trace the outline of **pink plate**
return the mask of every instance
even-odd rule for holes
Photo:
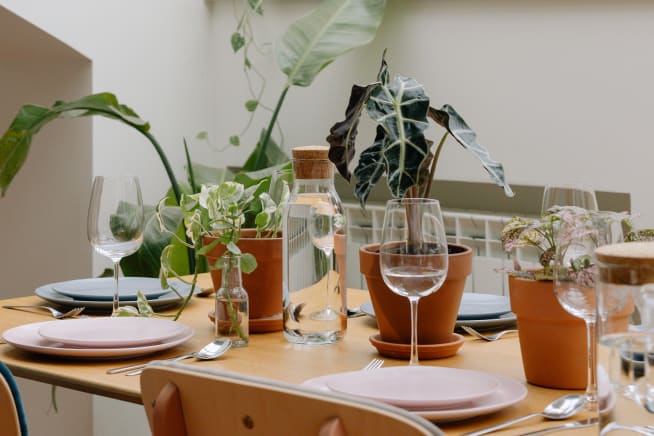
[[[494,376],[481,372],[451,368],[431,366],[397,366],[383,368],[372,371],[354,371],[332,375],[326,382],[327,386],[333,391],[380,401],[400,407],[416,409],[437,408],[454,406],[462,403],[480,399],[490,395],[497,389],[499,382]]]
[[[41,336],[51,341],[79,347],[95,348],[120,347],[131,347],[159,343],[178,336],[184,332],[186,325],[167,319],[140,317],[98,317],[52,321],[44,324],[37,330]]]
[[[435,407],[423,410],[412,410],[412,412],[429,420],[443,422],[460,420],[491,413],[498,411],[515,404],[524,399],[527,394],[527,390],[523,383],[505,376],[491,374],[498,381],[498,385],[497,389],[487,396],[479,399],[461,403],[457,405],[440,408]],[[327,384],[328,380],[334,375],[327,375],[306,380],[302,385],[325,391],[331,391]],[[465,372],[476,372],[474,371],[459,370]],[[370,372],[379,371],[378,369]],[[364,371],[358,371],[362,374]]]
[[[39,328],[48,322],[40,322],[18,326],[5,331],[3,334],[4,339],[10,344],[19,349],[44,354],[68,357],[89,358],[125,358],[148,354],[171,348],[183,343],[192,337],[195,332],[189,327],[185,326],[182,333],[175,337],[158,343],[144,346],[134,347],[99,348],[79,348],[48,340],[42,337],[38,332]]]

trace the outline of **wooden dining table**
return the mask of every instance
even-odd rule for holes
[[[298,345],[287,342],[281,332],[251,334],[248,347],[230,349],[224,356],[212,361],[185,360],[189,365],[237,372],[297,384],[314,377],[344,371],[361,369],[373,358],[383,358],[385,366],[406,365],[408,361],[380,356],[369,340],[370,336],[378,333],[374,317],[349,318],[346,336],[342,342],[332,345]],[[194,296],[178,320],[194,329],[194,336],[182,345],[149,355],[125,359],[83,359],[44,355],[20,350],[7,343],[0,344],[0,360],[6,363],[16,376],[62,387],[125,401],[141,404],[139,377],[120,374],[107,375],[106,370],[119,366],[162,359],[199,349],[214,338],[214,329],[208,315],[213,308],[213,298]],[[552,389],[531,385],[525,381],[517,335],[509,335],[495,342],[489,342],[466,336],[463,345],[454,356],[433,360],[421,360],[420,364],[482,371],[507,376],[525,384],[528,392],[526,398],[516,404],[493,413],[459,421],[435,423],[447,434],[459,434],[494,424],[529,413],[542,411],[549,402],[560,396],[581,391]],[[1,308],[0,313],[0,332],[19,325],[49,320],[43,313],[14,310]],[[565,421],[550,421],[537,417],[495,434],[516,435],[580,419],[583,413]],[[24,305],[45,303],[39,296],[28,296],[1,300],[0,305]],[[348,307],[356,307],[370,298],[366,291],[350,289],[348,293]],[[575,434],[596,434],[595,428],[575,429]],[[200,277],[200,285],[211,287],[210,276],[206,274]],[[173,314],[176,310],[167,310],[165,314]]]

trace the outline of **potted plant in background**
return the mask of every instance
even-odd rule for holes
[[[391,80],[384,54],[376,82],[365,86],[353,85],[344,120],[333,125],[327,138],[330,145],[330,158],[344,178],[349,181],[351,177],[349,166],[355,154],[355,142],[360,118],[364,109],[376,123],[376,136],[372,145],[362,151],[354,174],[356,179],[355,194],[364,208],[370,191],[383,175],[387,175],[387,183],[393,198],[414,197],[429,197],[439,156],[448,136],[452,136],[458,143],[478,157],[492,178],[510,196],[514,195],[505,180],[502,165],[491,158],[487,150],[477,142],[475,134],[455,110],[447,104],[438,110],[430,106],[430,100],[423,88],[415,79],[398,76]],[[420,300],[418,321],[418,335],[421,346],[420,357],[444,357],[455,353],[461,344],[461,338],[452,336],[466,279],[471,272],[472,250],[464,245],[449,244],[449,267],[446,281],[438,291]],[[409,305],[406,299],[395,294],[384,285],[379,266],[378,244],[370,244],[360,248],[360,270],[366,277],[382,340],[387,343],[408,344],[410,340]],[[430,118],[446,130],[433,152],[433,142],[425,138],[424,131],[429,124]],[[426,345],[438,348],[428,356]]]
[[[167,228],[162,216],[158,214],[161,231],[169,234],[174,242],[192,247],[196,256],[196,265],[200,264],[201,257],[205,257],[209,262],[214,288],[219,290],[222,280],[221,268],[225,257],[240,256],[242,272],[246,274],[242,283],[249,296],[250,325],[261,314],[271,310],[281,315],[282,306],[281,297],[281,240],[278,236],[281,222],[281,210],[270,197],[267,192],[267,184],[262,181],[247,187],[239,182],[228,181],[218,185],[203,185],[199,194],[183,194],[179,205],[183,216],[186,238],[179,238],[175,228]],[[258,260],[252,253],[243,248],[242,232],[246,217],[254,213],[255,237],[271,242],[264,245],[271,253],[257,252]],[[170,276],[186,281],[171,265],[171,255],[174,245],[168,245],[161,254],[162,276],[164,284]],[[263,275],[253,276],[259,262],[267,266],[260,270]],[[279,256],[277,266],[269,265],[271,256]],[[277,284],[270,272],[279,269]],[[190,283],[194,286],[197,281],[198,267]],[[253,332],[262,331],[254,326]],[[249,276],[253,279],[248,281],[244,279]]]
[[[586,253],[594,247],[589,245],[585,251],[564,260],[564,253],[569,250],[577,251],[576,244],[595,234],[594,228],[599,221],[620,223],[630,227],[627,213],[589,211],[575,206],[555,206],[547,210],[540,218],[513,217],[502,230],[502,246],[508,252],[529,247],[536,250],[539,266],[526,268],[515,257],[513,268],[503,270],[508,274],[511,307],[517,318],[522,359],[527,381],[542,386],[569,389],[585,389],[588,381],[588,354],[584,352],[587,348],[587,332],[584,320],[571,314],[563,308],[555,292],[555,276],[581,283],[576,285],[579,294],[583,288],[594,289],[593,271],[594,265]],[[628,312],[614,315],[626,319]],[[578,294],[577,301],[582,298]]]

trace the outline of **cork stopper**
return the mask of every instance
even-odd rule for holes
[[[602,246],[597,248],[594,253],[599,265],[600,280],[606,283],[610,283],[630,285],[640,285],[654,281],[654,242],[628,242]]]
[[[333,166],[328,157],[329,150],[329,146],[313,145],[297,147],[292,150],[293,164],[293,168],[296,178],[301,179],[331,179],[333,176]]]

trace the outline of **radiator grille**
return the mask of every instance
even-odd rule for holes
[[[513,262],[512,257],[502,249],[500,240],[501,230],[511,217],[494,214],[484,214],[473,211],[453,211],[443,210],[443,217],[449,242],[467,245],[473,249],[473,272],[467,281],[465,291],[502,295],[508,295],[508,283],[506,274],[495,270],[511,266]],[[358,250],[361,245],[380,241],[385,207],[376,205],[367,205],[364,212],[358,204],[345,203],[344,207],[348,225],[348,287],[366,289],[365,280],[359,271]],[[515,253],[521,262],[534,262],[535,254],[531,250],[523,249]]]

